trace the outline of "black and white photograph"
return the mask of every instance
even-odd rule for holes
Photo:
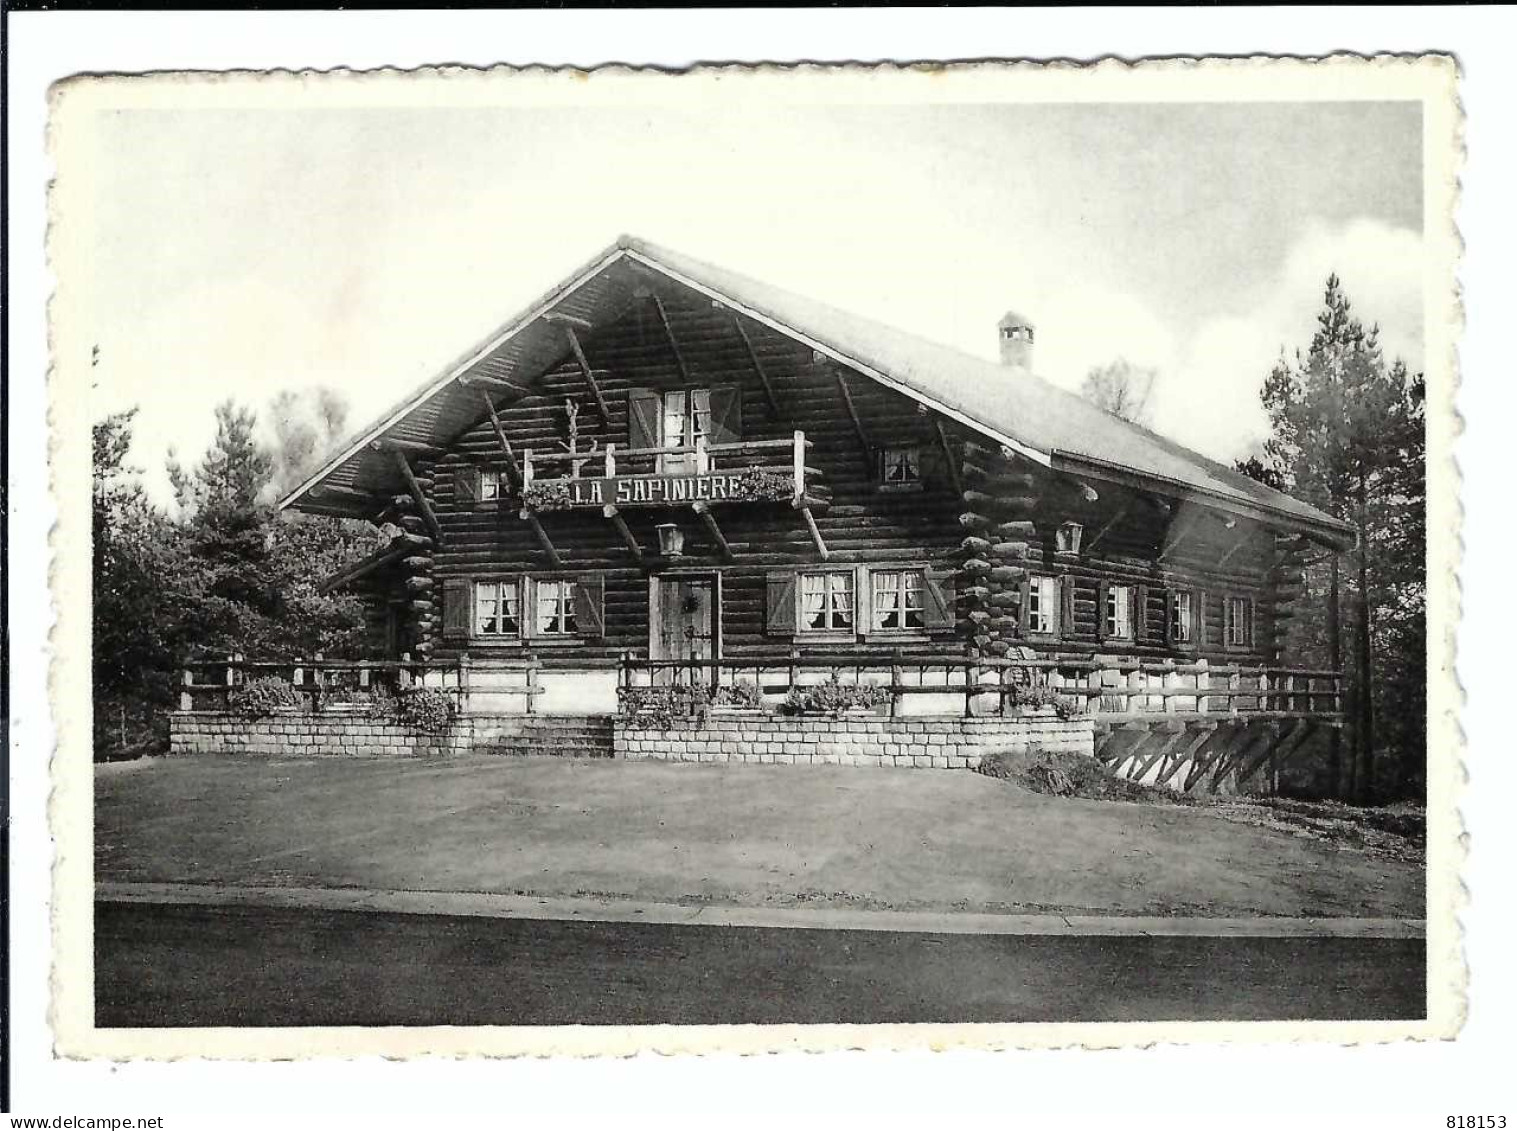
[[[1278,1036],[1336,1041],[1451,1036],[1462,1011],[1453,948],[1458,750],[1445,650],[1452,609],[1455,74],[1447,57],[1130,66],[512,71],[74,78],[54,92],[56,493],[73,492],[58,641],[79,641],[54,695],[75,695],[57,811],[78,821],[59,863],[60,961],[89,974],[58,983],[61,1046],[79,1055],[295,1055],[328,1029],[333,1052],[568,1052],[1045,1043],[1086,1031],[1105,1044]]]

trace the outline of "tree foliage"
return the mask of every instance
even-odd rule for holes
[[[1365,327],[1355,314],[1336,274],[1328,278],[1315,332],[1306,354],[1280,360],[1265,380],[1261,396],[1272,426],[1262,457],[1238,464],[1241,471],[1288,491],[1354,526],[1359,539],[1341,574],[1339,619],[1346,629],[1340,648],[1346,662],[1350,736],[1357,754],[1344,781],[1332,783],[1357,796],[1405,796],[1420,793],[1425,779],[1425,463],[1424,378],[1383,357],[1376,326]],[[1330,661],[1331,562],[1324,558],[1308,567],[1306,609],[1291,625],[1290,650],[1310,663]]]
[[[1081,395],[1104,410],[1130,422],[1146,426],[1151,422],[1151,398],[1157,378],[1157,369],[1136,366],[1123,356],[1105,365],[1093,367],[1082,381]]]
[[[177,505],[173,514],[153,504],[127,464],[135,409],[105,418],[94,428],[94,677],[97,757],[128,756],[164,746],[167,713],[175,704],[179,669],[185,660],[239,652],[256,659],[290,659],[321,651],[333,655],[356,654],[362,644],[362,611],[353,597],[319,592],[322,580],[374,547],[379,534],[366,524],[304,516],[280,516],[268,501],[278,471],[327,454],[299,443],[293,454],[258,440],[256,414],[229,401],[216,408],[217,433],[206,453],[191,469],[170,458],[169,471]]]

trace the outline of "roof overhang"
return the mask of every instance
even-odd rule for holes
[[[1113,482],[1173,498],[1187,499],[1264,524],[1302,534],[1325,546],[1343,550],[1356,544],[1353,528],[1326,515],[1311,517],[1178,480],[1059,449],[1044,450],[935,397],[855,355],[838,342],[765,308],[764,304],[664,262],[642,242],[624,236],[458,358],[416,392],[396,404],[278,503],[278,508],[349,517],[374,518],[389,496],[404,489],[393,462],[376,451],[376,442],[386,440],[444,448],[486,416],[479,391],[458,381],[473,374],[506,378],[526,387],[567,358],[569,350],[561,328],[544,317],[555,313],[602,323],[619,313],[650,274],[660,276],[779,333],[1022,456],[1054,471]]]

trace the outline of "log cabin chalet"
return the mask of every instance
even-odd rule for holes
[[[624,237],[374,424],[283,500],[281,508],[388,523],[390,544],[329,581],[363,597],[373,659],[467,660],[474,687],[532,657],[547,689],[537,709],[609,713],[631,669],[718,680],[750,667],[944,656],[966,664],[1096,661],[1118,675],[1166,664],[1261,670],[1281,663],[1304,558],[1347,548],[1353,533],[1339,521],[1047,383],[1034,374],[1035,326],[1011,312],[996,327],[1001,362],[983,360],[643,241]],[[1308,693],[1297,712],[1330,710]]]

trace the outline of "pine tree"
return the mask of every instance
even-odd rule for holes
[[[1386,364],[1379,345],[1377,327],[1366,328],[1355,315],[1336,275],[1331,275],[1309,351],[1289,362],[1282,358],[1265,381],[1261,397],[1273,427],[1259,471],[1271,472],[1285,489],[1354,526],[1357,536],[1347,588],[1352,598],[1353,660],[1347,673],[1355,756],[1350,770],[1349,793],[1362,800],[1372,793],[1406,792],[1420,780],[1425,757],[1425,708],[1422,703],[1422,653],[1416,642],[1424,633],[1425,476],[1421,377],[1411,378],[1402,363]],[[1308,581],[1322,615],[1305,618],[1304,639],[1292,643],[1319,659],[1330,659],[1335,641],[1322,639],[1332,615],[1333,565],[1319,562]]]

